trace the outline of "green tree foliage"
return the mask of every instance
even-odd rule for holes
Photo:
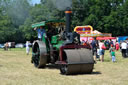
[[[8,15],[11,19],[14,25],[18,27],[20,27],[18,26],[24,24],[24,22],[29,15],[30,6],[27,0],[6,0],[4,1],[5,5],[5,8]]]
[[[20,25],[23,25],[26,20],[26,19],[29,15],[29,4],[27,0],[2,0],[0,1],[1,5],[1,10],[0,12],[2,19],[0,19],[1,28],[0,29],[1,32],[0,35],[5,35],[2,37],[0,37],[0,41],[1,40],[0,42],[5,42],[11,41],[18,42],[23,42],[25,38],[24,38],[22,30],[19,29]]]
[[[15,36],[15,31],[11,31],[13,30],[13,26],[11,21],[7,14],[6,14],[4,10],[3,12],[3,6],[1,6],[0,9],[0,34],[1,38],[0,36],[0,42],[4,42],[8,40],[13,41],[13,40]]]
[[[32,0],[0,0],[0,37],[0,42],[12,41],[19,42],[26,42],[24,41],[29,40],[33,41],[37,36],[36,32],[31,28],[31,25],[34,23],[46,20],[58,19],[65,20],[65,15],[64,11],[67,3],[70,8],[73,10],[72,17],[72,28],[79,25],[89,25],[93,26],[94,30],[98,30],[104,33],[112,33],[114,37],[115,36],[121,36],[128,35],[127,33],[128,31],[128,22],[127,24],[128,18],[128,0],[42,0],[40,4],[31,5],[31,3],[28,3]],[[64,2],[65,1],[65,3],[61,3]],[[60,1],[60,5],[59,3]]]

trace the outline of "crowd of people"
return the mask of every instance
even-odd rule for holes
[[[104,58],[105,50],[109,50],[110,55],[113,63],[114,62],[116,61],[116,57],[115,52],[116,51],[120,50],[121,53],[123,58],[124,58],[128,57],[128,41],[127,40],[121,41],[120,42],[120,43],[116,41],[117,42],[113,42],[110,38],[110,40],[96,40],[96,37],[94,37],[94,38],[90,43],[90,44],[92,51],[93,56],[95,63],[97,60],[97,59],[101,61],[102,63],[104,60]],[[82,44],[84,45],[87,44],[83,41],[85,40],[82,40]]]
[[[4,50],[7,51],[8,51],[9,48],[11,51],[11,48],[15,48],[15,43],[13,42],[6,42],[4,45]],[[29,55],[30,49],[31,44],[30,41],[26,41],[25,45],[26,49],[26,54]]]

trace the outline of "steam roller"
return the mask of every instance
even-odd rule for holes
[[[45,29],[45,33],[43,33],[42,38],[43,39],[34,41],[32,48],[32,58],[31,62],[33,63],[35,67],[39,68],[43,68],[47,67],[48,64],[52,65],[56,65],[60,67],[60,73],[66,75],[77,74],[90,73],[93,71],[94,63],[93,57],[90,45],[81,45],[80,42],[80,35],[77,33],[72,31],[71,26],[70,28],[71,20],[71,16],[70,16],[72,12],[70,9],[71,8],[67,8],[65,12],[66,16],[66,25],[64,21],[60,20],[53,20],[45,21],[33,24],[32,23],[32,28],[38,28],[42,27]]]
[[[60,70],[62,74],[67,74],[65,75],[70,74],[79,74],[77,73],[81,74],[86,73],[91,73],[93,69],[94,64],[93,63],[93,59],[90,54],[91,54],[91,51],[87,49],[74,49],[70,50],[64,50],[65,54],[66,58],[67,56],[66,63],[64,64],[62,64]]]

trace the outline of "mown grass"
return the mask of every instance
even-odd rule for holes
[[[106,51],[105,56],[105,61],[103,62],[97,61],[97,64],[95,64],[94,69],[92,74],[85,74],[79,75],[81,74],[75,75],[68,75],[70,76],[61,75],[59,69],[55,68],[54,68],[36,69],[30,61],[31,59],[31,53],[28,55],[26,55],[25,50],[25,48],[22,49],[18,48],[20,49],[15,48],[7,51],[5,51],[2,49],[0,49],[0,85],[128,85],[128,58],[124,59],[125,58],[122,58],[120,51],[116,52],[116,56],[117,62],[113,63],[111,60],[111,58],[108,51]]]

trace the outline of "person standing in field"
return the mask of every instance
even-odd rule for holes
[[[7,41],[4,45],[4,50],[8,51],[8,48],[9,46]]]
[[[98,46],[99,48],[98,40],[97,42],[96,37],[93,38],[95,39],[91,42],[91,46],[93,55],[94,61],[96,61],[97,51]]]
[[[113,45],[114,47],[114,43],[113,42],[110,38],[110,46],[112,46]]]
[[[26,41],[26,54],[29,55],[30,48],[29,45],[30,47],[30,42],[28,41]]]
[[[127,46],[126,55],[128,58],[128,40],[125,42],[127,42]]]
[[[109,50],[109,52],[113,62],[114,58],[114,57],[111,56],[113,56],[112,53],[114,50],[115,52],[115,48],[112,44]]]
[[[121,49],[122,55],[125,59],[126,57],[127,44],[126,41],[123,41],[121,44]]]
[[[115,45],[117,52],[119,49],[119,43],[117,41]]]
[[[104,55],[106,47],[105,46],[103,41],[100,41],[99,43],[100,55],[100,61],[103,62],[104,60]]]
[[[9,49],[11,50],[11,42],[8,42]]]
[[[115,51],[116,50],[112,49],[111,54],[112,58],[112,62],[115,62],[116,60],[115,55]]]

